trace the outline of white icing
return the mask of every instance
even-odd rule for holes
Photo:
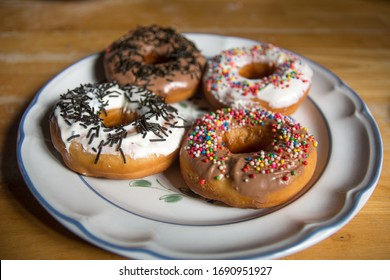
[[[127,131],[127,136],[123,138],[120,146],[124,154],[134,159],[143,158],[153,155],[159,156],[162,155],[168,155],[175,151],[180,145],[181,140],[185,132],[183,119],[174,114],[174,118],[167,120],[160,116],[156,120],[155,116],[148,121],[157,123],[162,127],[167,127],[166,134],[162,136],[166,141],[149,141],[152,139],[160,139],[157,135],[151,131],[147,131],[145,135],[138,132],[134,124],[134,121],[124,126],[122,130]],[[88,136],[89,130],[97,126],[96,124],[91,124],[86,127],[82,126],[82,122],[70,122],[63,117],[62,111],[60,106],[56,106],[54,113],[60,129],[62,140],[65,144],[67,150],[73,141],[80,143],[85,151],[89,153],[97,154],[101,141],[107,141],[109,134],[116,133],[113,131],[104,131],[105,127],[102,121],[97,124],[100,128],[98,137],[94,136],[91,142],[91,135]],[[117,97],[112,97],[107,95],[100,99],[94,93],[90,87],[87,96],[91,98],[87,102],[89,107],[93,108],[97,113],[100,109],[102,104],[106,103],[108,104],[104,107],[106,111],[119,108],[123,108],[124,111],[137,113],[139,116],[150,112],[150,108],[144,106],[140,109],[140,100],[145,98],[144,94],[149,92],[140,89],[136,87],[132,87],[132,96],[130,100],[125,96],[125,92],[116,84],[112,84],[105,92],[113,92]],[[101,150],[101,154],[119,154],[117,143],[112,145],[105,145]],[[80,135],[77,137],[70,139],[68,138],[74,135]],[[171,126],[175,123],[175,127]]]
[[[236,48],[225,51],[208,62],[207,70],[204,75],[204,82],[211,87],[211,94],[220,102],[227,106],[242,105],[240,106],[250,105],[257,99],[267,102],[270,107],[275,108],[282,108],[290,106],[296,103],[305,93],[310,87],[313,74],[312,69],[303,61],[293,54],[269,44],[262,44],[249,48]],[[283,84],[270,83],[264,86],[264,79],[250,79],[243,77],[239,74],[240,68],[251,63],[271,63],[275,65],[275,68],[283,70],[282,74],[276,76],[277,79],[283,80]],[[235,87],[231,84],[258,86],[260,89],[245,95],[244,90],[245,86]],[[287,63],[291,66],[286,67]]]

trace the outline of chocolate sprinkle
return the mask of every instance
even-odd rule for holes
[[[80,134],[75,134],[73,135],[68,138],[67,137],[67,141],[69,141],[75,138],[80,137]]]
[[[126,158],[123,151],[121,147],[120,146],[119,151],[123,159],[124,164],[126,164]]]
[[[162,141],[166,141],[166,139],[151,139],[148,141],[153,142]]]

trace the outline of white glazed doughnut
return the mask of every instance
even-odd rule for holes
[[[256,107],[261,106],[268,110],[289,115],[296,111],[301,102],[305,99],[310,89],[313,72],[309,66],[301,59],[295,55],[270,44],[261,43],[250,48],[235,48],[223,51],[208,62],[207,69],[204,75],[203,82],[203,88],[206,96],[212,105],[218,108],[240,105],[244,107]]]
[[[83,175],[112,178],[139,178],[163,171],[171,164],[177,155],[180,143],[185,131],[184,126],[184,121],[178,114],[176,109],[166,104],[162,98],[145,89],[134,86],[120,86],[115,83],[105,83],[103,84],[86,84],[69,91],[61,96],[50,118],[50,128],[52,141],[55,147],[61,154],[66,165],[71,169]]]

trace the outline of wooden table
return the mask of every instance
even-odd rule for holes
[[[24,111],[38,90],[51,78],[64,68],[79,59],[103,49],[113,40],[135,26],[155,23],[176,28],[179,32],[201,32],[240,36],[273,43],[301,54],[321,64],[335,73],[357,92],[369,107],[379,126],[384,144],[384,164],[379,182],[369,201],[354,219],[336,233],[325,240],[303,251],[287,257],[285,259],[390,259],[390,164],[389,160],[390,120],[390,5],[389,1],[349,0],[324,0],[320,1],[298,0],[292,1],[274,0],[260,0],[224,1],[220,0],[154,1],[97,0],[93,1],[2,1],[0,3],[0,107],[4,114],[0,121],[1,180],[0,185],[0,259],[121,259],[117,255],[104,251],[80,239],[57,222],[44,210],[30,192],[19,172],[15,155],[18,124]]]

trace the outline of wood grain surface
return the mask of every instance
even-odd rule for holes
[[[275,0],[250,0],[234,1],[212,0],[164,1],[118,0],[72,1],[0,0],[0,109],[4,114],[0,120],[0,214],[0,259],[121,259],[121,257],[98,248],[84,241],[63,227],[43,209],[28,189],[18,169],[16,155],[17,130],[22,114],[38,90],[61,70],[83,57],[102,50],[115,39],[136,26],[155,23],[173,27],[181,32],[199,32],[239,36],[272,43],[299,53],[331,70],[358,93],[371,111],[380,129],[384,147],[384,159],[382,172],[375,190],[366,205],[347,225],[325,240],[307,249],[284,259],[390,259],[390,142],[390,2],[385,0],[322,0],[318,1],[300,0],[291,1]]]

